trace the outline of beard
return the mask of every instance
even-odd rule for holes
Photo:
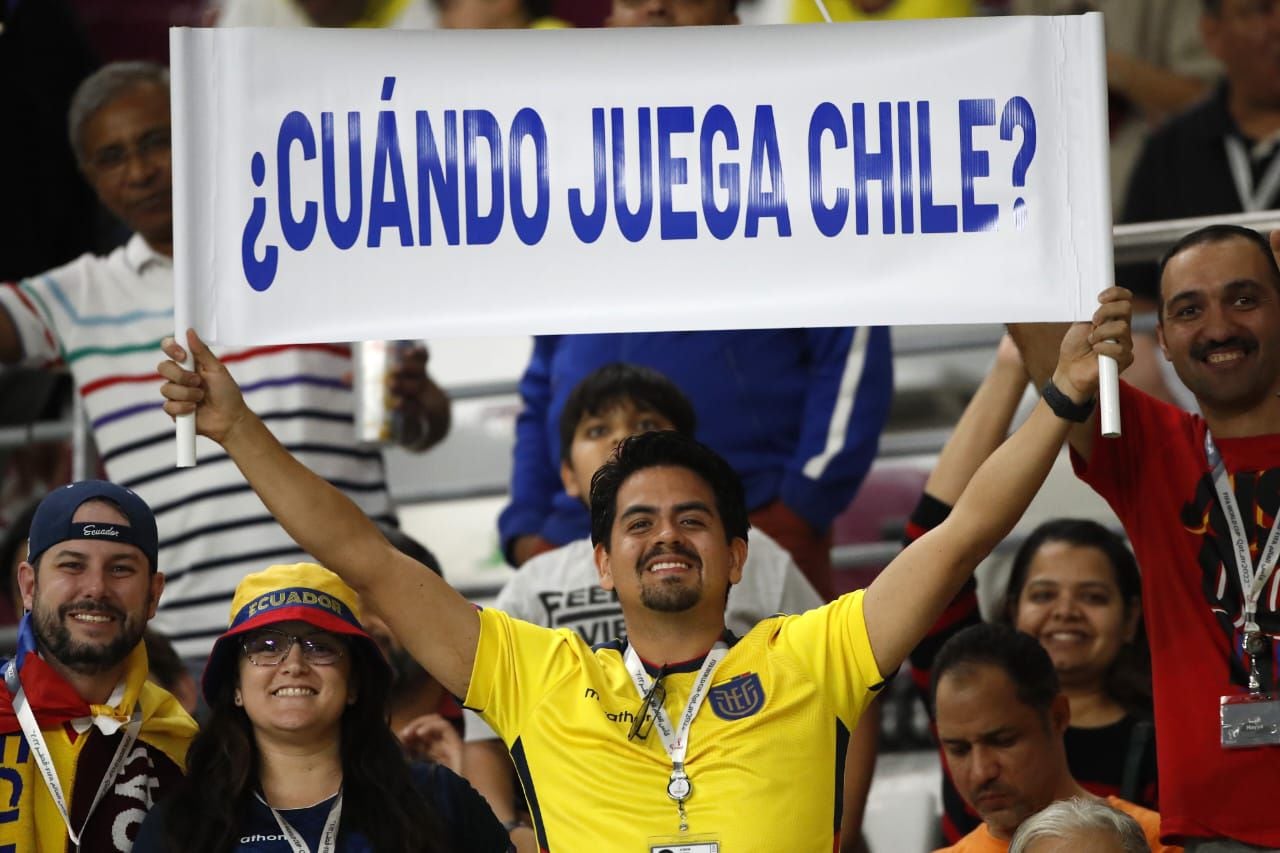
[[[108,670],[122,662],[136,646],[144,633],[146,620],[135,614],[128,614],[106,602],[88,600],[60,605],[54,612],[40,607],[38,601],[32,614],[34,632],[43,651],[73,671],[86,675],[94,675]],[[106,642],[87,643],[74,640],[65,622],[73,612],[102,614],[112,616],[120,627],[118,636]]]
[[[678,543],[668,547],[657,547],[646,553],[637,564],[637,573],[639,577],[641,603],[648,609],[659,612],[674,613],[687,611],[698,604],[702,596],[701,560],[697,553],[689,547]],[[687,586],[680,577],[664,578],[654,584],[646,583],[646,570],[642,568],[663,555],[678,555],[690,561],[696,574],[696,583]]]
[[[694,607],[701,600],[701,584],[694,587],[680,585],[675,579],[655,587],[645,585],[641,589],[641,602],[647,608],[654,611],[673,613],[686,611]]]

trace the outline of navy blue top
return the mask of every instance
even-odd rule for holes
[[[506,831],[483,799],[466,781],[443,766],[418,762],[411,765],[411,771],[416,785],[439,816],[448,833],[447,843],[452,850],[483,853],[507,853],[513,849]],[[281,831],[269,807],[254,796],[239,830],[239,843],[232,849],[238,853],[293,853],[288,841]],[[334,798],[306,808],[280,810],[280,814],[303,838],[311,850],[317,850]],[[132,853],[159,853],[164,850],[163,827],[171,800],[165,800],[154,807],[141,826]],[[371,843],[360,832],[343,831],[339,834],[339,853],[375,853]]]

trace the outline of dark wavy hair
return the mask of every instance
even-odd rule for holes
[[[340,724],[340,750],[343,772],[343,806],[339,834],[362,833],[378,853],[452,853],[445,842],[444,823],[431,804],[420,794],[395,738],[388,725],[387,700],[390,685],[388,671],[370,656],[378,653],[372,644],[358,641],[350,643],[352,685],[357,691],[357,700],[345,709]],[[163,833],[167,850],[221,853],[235,849],[244,817],[258,788],[259,754],[251,724],[243,708],[234,705],[235,679],[225,679],[211,703],[209,719],[189,747],[186,777],[170,798]]]
[[[1005,672],[1015,687],[1015,694],[1018,700],[1047,718],[1054,700],[1060,692],[1059,680],[1050,657],[1036,639],[1005,624],[995,623],[979,623],[965,628],[948,639],[937,653],[930,676],[929,698],[936,717],[938,687],[943,677],[954,670],[984,665],[995,667]]]
[[[1223,242],[1234,239],[1242,239],[1251,244],[1258,250],[1270,272],[1272,285],[1280,290],[1280,268],[1271,250],[1269,236],[1249,227],[1228,224],[1213,224],[1196,230],[1182,237],[1171,246],[1159,260],[1159,280],[1162,282],[1165,271],[1170,262],[1177,256],[1188,249],[1203,245]],[[1159,300],[1157,319],[1158,323],[1163,323],[1164,301],[1162,288],[1158,288]],[[1217,16],[1220,8],[1209,12]]]
[[[1141,578],[1136,559],[1122,538],[1094,521],[1082,519],[1054,519],[1041,524],[1030,533],[1015,554],[999,620],[1009,625],[1015,624],[1018,605],[1033,559],[1042,547],[1052,542],[1059,542],[1078,547],[1094,548],[1105,556],[1113,571],[1113,577],[1123,602],[1125,617],[1129,616],[1141,602]],[[1148,717],[1152,716],[1152,698],[1150,652],[1143,620],[1140,615],[1133,640],[1122,645],[1105,676],[1104,690],[1131,714]]]
[[[620,442],[612,458],[597,470],[591,481],[590,500],[592,545],[603,544],[607,551],[611,547],[610,536],[617,510],[617,494],[623,483],[634,473],[652,467],[675,467],[687,469],[704,481],[713,491],[717,511],[725,530],[727,542],[737,538],[746,540],[750,527],[741,480],[725,460],[708,447],[688,436],[669,430],[632,435]]]

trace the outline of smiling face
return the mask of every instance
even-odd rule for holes
[[[144,84],[125,91],[93,114],[82,126],[80,138],[85,176],[103,204],[131,229],[142,235],[153,248],[162,249],[172,244],[171,130],[169,91],[160,85]]]
[[[294,641],[286,656],[275,666],[258,666],[242,653],[239,659],[238,672],[237,703],[242,705],[257,735],[292,741],[311,741],[336,736],[344,709],[356,700],[356,694],[350,685],[351,653],[344,639],[299,620],[271,625],[267,630],[301,638],[312,638],[339,647],[343,653],[331,664],[314,664],[304,657],[302,643]]]
[[[1228,416],[1246,414],[1273,395],[1280,380],[1280,305],[1275,274],[1259,247],[1242,238],[1232,238],[1191,246],[1168,260],[1161,281],[1162,311],[1157,333],[1161,347],[1182,381],[1193,392],[1207,415]]]
[[[139,547],[105,540],[68,540],[49,547],[40,557],[38,570],[25,562],[20,565],[18,576],[23,605],[32,612],[34,632],[43,652],[55,662],[77,673],[91,675],[106,672],[120,665],[140,641],[148,621],[154,614],[164,583],[163,575],[151,572],[147,559]],[[76,523],[97,522],[128,526],[128,520],[116,507],[101,501],[88,501],[77,509],[72,520]]]
[[[595,550],[603,588],[616,590],[624,610],[639,608],[666,613],[693,612],[705,619],[722,619],[729,586],[740,581],[747,544],[738,538],[728,542],[711,487],[698,475],[684,467],[659,466],[641,469],[630,475],[616,493],[616,513],[607,550],[602,543]]]
[[[672,421],[660,413],[636,405],[631,399],[625,398],[612,404],[602,412],[584,415],[575,429],[568,459],[561,464],[561,477],[566,493],[585,502],[589,500],[591,478],[613,453],[619,442],[631,435],[658,430],[676,430]]]
[[[950,773],[965,802],[975,809],[997,838],[1008,839],[1023,820],[1051,803],[1066,771],[1062,737],[1070,717],[1066,697],[1059,694],[1047,715],[1019,700],[1014,683],[1002,668],[987,664],[967,664],[947,671],[938,682],[935,699],[937,732]]]
[[[1018,630],[1036,637],[1048,653],[1063,684],[1101,687],[1122,646],[1134,638],[1140,613],[1139,602],[1125,602],[1115,578],[1115,572],[1107,556],[1097,548],[1050,540],[1037,550],[1028,567],[1027,576],[1016,605],[1013,621]]]

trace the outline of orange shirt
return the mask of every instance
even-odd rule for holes
[[[1158,813],[1113,796],[1104,798],[1110,806],[1133,817],[1143,829],[1153,853],[1180,853],[1181,847],[1160,844],[1160,818]],[[984,823],[951,847],[943,848],[935,853],[1007,853],[1009,841],[995,838]]]

